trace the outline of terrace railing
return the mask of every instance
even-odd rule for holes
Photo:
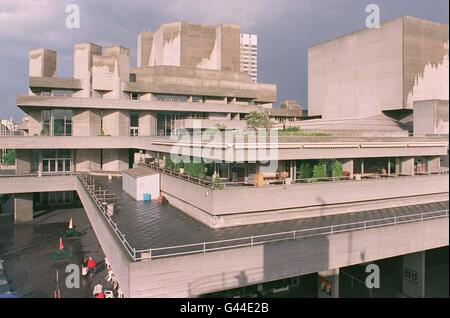
[[[396,226],[403,224],[450,217],[448,209],[391,217],[338,224],[334,224],[327,226],[295,230],[268,234],[254,235],[224,240],[212,241],[181,245],[143,249],[135,249],[126,238],[126,234],[122,232],[117,224],[108,212],[104,197],[97,190],[95,183],[91,182],[87,175],[72,173],[64,173],[60,175],[76,175],[79,180],[89,194],[99,210],[133,261],[141,261],[169,257],[202,253],[224,250],[243,247],[250,247],[277,242],[302,239],[313,237],[332,235],[354,231],[360,231],[383,227]],[[38,177],[37,173],[26,175],[14,175],[4,176],[0,175],[0,178],[9,177]]]

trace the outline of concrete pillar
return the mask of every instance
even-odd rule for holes
[[[155,112],[147,111],[143,111],[139,112],[139,136],[152,136],[156,135],[156,114]]]
[[[102,154],[103,159],[102,170],[107,171],[121,171],[129,168],[128,160],[129,162],[128,153],[128,149],[103,149],[103,156]]]
[[[57,55],[56,51],[48,49],[42,48],[37,49],[33,49],[29,51],[29,77],[56,77],[56,69]]]
[[[400,168],[400,173],[404,175],[414,175],[414,158],[412,157],[403,157],[402,159],[401,157]]]
[[[402,289],[404,294],[409,297],[418,298],[425,298],[425,251],[422,252],[405,255],[403,257],[403,282]]]
[[[428,157],[427,160],[427,172],[430,173],[439,173],[440,171],[440,157]]]
[[[33,220],[33,194],[31,193],[26,193],[24,194],[15,194],[14,197],[14,220],[16,224],[19,223],[23,223],[28,222]]]
[[[32,155],[32,154],[31,150],[25,150],[19,149],[17,150],[16,151],[16,174],[27,174],[31,173]]]
[[[323,271],[318,273],[318,298],[339,298],[339,269],[332,269],[334,270]]]
[[[111,110],[105,110],[103,114],[103,131],[105,135],[116,136],[129,136],[130,132],[130,127],[129,112],[125,111]]]
[[[101,149],[76,149],[74,156],[74,165],[75,171],[84,172],[97,171],[101,171]]]
[[[79,109],[74,111],[72,119],[72,136],[99,136],[101,133],[101,116],[99,110],[87,110]]]
[[[74,78],[80,80],[82,85],[82,89],[74,93],[74,97],[90,97],[92,88],[92,77],[93,55],[102,55],[102,47],[91,43],[82,43],[74,45]]]

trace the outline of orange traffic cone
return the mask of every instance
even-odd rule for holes
[[[63,250],[64,249],[64,245],[62,239],[63,238],[60,238],[59,245],[59,250]]]

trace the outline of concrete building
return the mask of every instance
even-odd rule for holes
[[[349,34],[312,47],[308,52],[308,111],[310,116],[321,115],[324,119],[347,118],[360,118],[378,115],[384,112],[398,112],[411,114],[414,107],[414,102],[424,100],[449,100],[448,86],[449,60],[448,54],[449,42],[448,26],[417,18],[405,16],[382,23],[380,29],[366,29]]]
[[[258,80],[258,38],[256,34],[247,34],[245,33],[240,35],[240,70],[245,73],[249,75],[255,84]]]
[[[120,46],[104,47],[88,43],[74,45],[74,78],[56,78],[56,52],[45,49],[30,50],[29,95],[17,96],[17,104],[29,117],[21,127],[27,136],[0,137],[1,148],[16,149],[16,166],[11,175],[0,177],[0,194],[14,195],[16,223],[27,222],[33,218],[33,204],[38,198],[33,194],[70,192],[77,194],[127,297],[193,297],[212,292],[316,272],[324,280],[338,282],[340,267],[418,252],[404,263],[421,271],[421,251],[448,245],[448,135],[443,133],[448,124],[448,97],[435,87],[415,93],[411,107],[402,86],[409,74],[403,75],[405,55],[393,48],[399,58],[378,57],[378,61],[390,64],[376,76],[385,89],[348,97],[346,88],[358,84],[369,89],[371,81],[358,78],[335,78],[337,73],[347,74],[356,64],[349,56],[353,41],[348,46],[333,41],[310,50],[310,113],[323,119],[304,120],[302,110],[292,101],[284,102],[281,109],[270,108],[276,100],[276,85],[253,83],[249,75],[240,72],[239,53],[240,27],[222,24],[214,27],[181,22],[161,26],[155,33],[141,32],[138,41],[138,67],[129,66],[130,50]],[[131,176],[150,176],[159,179],[159,191],[167,204],[137,201],[122,191],[122,171]],[[395,39],[409,28],[427,28],[432,43],[443,41],[441,25],[411,18],[400,18],[384,24],[378,35]],[[253,112],[265,112],[280,122],[272,129],[256,134],[249,130],[243,118]],[[363,46],[367,30],[349,37],[362,37],[358,44]],[[287,131],[278,126],[291,119],[292,130]],[[405,293],[412,295],[418,291],[405,283]],[[116,204],[113,216],[104,207]],[[344,59],[332,58],[341,51]],[[399,77],[391,77],[393,69],[398,71]]]

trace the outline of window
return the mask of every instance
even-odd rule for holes
[[[188,96],[182,95],[161,94],[154,94],[155,97],[157,101],[161,101],[176,102],[187,102],[188,100]]]
[[[130,111],[130,136],[138,136],[139,128],[139,115],[137,111]]]
[[[130,73],[129,76],[129,82],[136,82],[136,74],[134,73]]]
[[[202,103],[203,101],[203,97],[201,96],[192,96],[192,102],[198,103]]]
[[[52,110],[41,110],[41,124],[42,126],[41,135],[60,136],[72,136],[72,110],[58,109]]]

